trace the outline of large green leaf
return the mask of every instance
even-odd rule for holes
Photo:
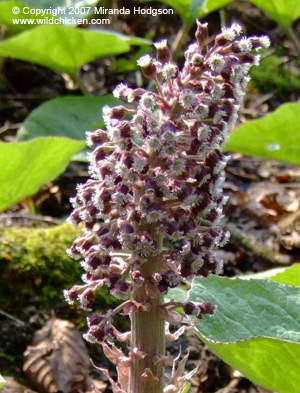
[[[0,1],[0,24],[3,24],[7,26],[11,32],[15,33],[19,33],[23,31],[31,28],[35,26],[34,24],[30,24],[28,23],[24,24],[20,23],[14,23],[13,20],[20,19],[18,20],[32,19],[30,20],[44,19],[48,19],[53,17],[51,15],[45,16],[40,16],[42,15],[37,16],[33,14],[28,14],[23,12],[24,4],[16,1]],[[18,7],[20,11],[18,14],[14,14],[11,10],[15,7]],[[28,7],[28,13],[33,7]],[[27,8],[25,11],[27,12]]]
[[[273,19],[286,28],[288,28],[294,21],[300,17],[300,4],[299,0],[248,0],[253,4],[258,7],[269,15]]]
[[[67,17],[68,18],[72,18],[77,22],[81,19],[86,17],[94,13],[94,8],[97,4],[99,0],[55,0],[55,4],[52,0],[23,0],[24,3],[32,7],[40,9],[49,9],[54,10],[54,13],[58,12],[57,16],[63,18]]]
[[[300,303],[300,288],[281,284],[268,280],[247,280],[223,278],[211,276],[207,278],[198,278],[194,280],[192,288],[189,294],[191,300],[203,301],[208,300],[217,306],[214,316],[204,316],[202,321],[196,324],[199,337],[207,344],[210,349],[231,366],[239,370],[249,379],[266,388],[279,393],[298,393],[300,384],[300,315],[299,311]]]
[[[0,43],[0,56],[9,57],[36,63],[74,76],[77,69],[84,64],[97,58],[123,53],[130,50],[130,45],[143,45],[150,42],[140,39],[126,36],[112,32],[104,31],[94,31],[85,29],[73,28],[61,25],[41,25],[25,32],[1,42]]]
[[[97,97],[95,96],[65,96],[52,99],[44,103],[31,112],[22,125],[18,132],[17,136],[19,141],[26,141],[41,136],[63,136],[79,140],[85,140],[85,131],[104,127],[102,115],[102,109],[104,105],[117,105],[120,101],[111,95]]]
[[[247,155],[260,157],[288,162],[295,164],[300,164],[300,101],[296,103],[288,103],[281,106],[275,111],[258,120],[249,121],[237,128],[231,135],[228,142],[225,147],[227,151],[239,152]]]
[[[185,302],[187,298],[187,291],[179,287],[175,288],[170,288],[165,296],[165,300],[169,302],[172,298],[173,299],[178,302]]]
[[[17,134],[19,141],[24,141],[43,136],[61,136],[68,137],[72,139],[85,140],[85,132],[88,130],[94,130],[98,128],[103,128],[104,124],[102,116],[102,107],[105,105],[115,105],[121,102],[111,95],[101,96],[102,97],[88,96],[67,96],[55,98],[44,103],[31,112],[24,122]],[[75,155],[73,159],[81,161],[87,161],[85,150]]]
[[[85,142],[76,141],[66,138],[61,138],[49,137],[47,138],[37,138],[31,141],[19,143],[18,142],[8,143],[0,142],[0,165],[2,168],[0,175],[0,212],[25,197],[32,195],[38,191],[42,185],[54,179],[64,171],[72,156],[85,146]]]
[[[67,18],[71,21],[67,26],[74,26],[78,23],[82,23],[82,19],[87,17],[92,14],[93,14],[98,1],[96,0],[55,0],[55,6],[52,0],[22,0],[22,2],[16,1],[0,1],[0,22],[8,27],[11,32],[16,33],[36,27],[36,20],[47,19]],[[13,13],[12,10],[15,6],[19,8],[19,13]],[[23,24],[20,20],[28,20],[29,18],[32,22]],[[38,9],[39,14],[31,12],[34,9]],[[19,23],[14,23],[13,20],[19,20]],[[46,13],[42,15],[44,9]]]

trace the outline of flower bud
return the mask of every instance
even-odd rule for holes
[[[87,317],[88,326],[90,327],[95,325],[99,325],[105,318],[103,315],[97,314],[93,314]]]
[[[149,55],[144,55],[138,60],[137,64],[141,67],[143,75],[148,78],[151,79],[155,78],[156,74],[156,67],[151,58]]]
[[[196,303],[192,302],[188,302],[186,303],[185,303],[183,308],[184,312],[188,315],[193,315],[200,319],[201,317],[202,319],[201,313],[201,309],[198,307],[197,307]]]
[[[208,30],[207,23],[202,23],[197,20],[196,19],[197,25],[197,29],[195,35],[200,51],[208,37]]]
[[[206,301],[204,302],[199,304],[200,309],[203,314],[210,314],[210,315],[214,314],[216,307],[215,305],[208,301]]]
[[[92,343],[102,343],[104,339],[104,331],[103,327],[100,327],[96,325],[91,325],[87,333],[83,335],[84,339],[89,342]]]
[[[119,299],[126,299],[128,296],[130,290],[130,286],[124,281],[120,280],[115,283],[114,288],[110,291],[113,296]]]
[[[154,44],[154,45],[156,49],[156,56],[157,60],[163,64],[167,63],[170,61],[171,57],[171,53],[169,49],[167,44],[167,40],[162,40],[162,41],[155,43]]]
[[[92,132],[86,132],[87,145],[91,147],[91,146],[96,145],[100,145],[107,141],[107,133],[104,131],[100,129],[99,129]]]
[[[79,299],[82,306],[84,310],[90,310],[92,307],[94,302],[95,296],[95,292],[91,289],[87,288],[89,289],[84,290]]]

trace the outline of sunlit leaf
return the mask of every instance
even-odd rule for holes
[[[255,273],[248,275],[240,276],[240,278],[245,279],[253,279],[251,278],[260,279],[265,279],[267,278],[282,284],[291,285],[300,287],[300,263],[296,263],[286,268],[276,268],[264,271],[259,273]]]
[[[76,70],[84,64],[97,58],[123,53],[129,51],[131,45],[144,45],[149,43],[148,41],[111,32],[98,30],[94,31],[85,29],[73,28],[62,25],[41,25],[26,31],[18,35],[0,42],[0,56],[9,57],[39,64],[58,71],[65,72],[73,76],[76,74]]]
[[[283,104],[272,113],[267,115],[260,119],[247,122],[236,129],[231,135],[228,142],[225,147],[227,151],[239,152],[247,155],[288,162],[295,164],[300,164],[300,102]]]
[[[0,212],[17,202],[26,197],[34,194],[46,183],[53,180],[64,171],[72,156],[84,147],[85,142],[76,141],[66,138],[60,138],[51,137],[47,138],[37,138],[31,141],[19,143],[15,142],[11,143],[0,143],[0,165],[3,169],[0,173]]]
[[[73,20],[77,21],[90,15],[94,13],[94,8],[97,4],[99,0],[55,0],[55,4],[52,0],[23,0],[24,3],[34,8],[40,9],[51,10],[53,16],[58,16],[62,18],[73,18]]]
[[[299,0],[248,0],[253,4],[258,7],[262,10],[267,14],[268,14],[270,18],[276,21],[280,24],[286,28],[288,28],[294,21],[300,17],[300,4]]]
[[[22,24],[21,20],[31,19],[33,21],[52,18],[51,15],[46,16],[31,14],[30,11],[33,8],[28,6],[27,7],[24,14],[23,8],[27,5],[16,1],[0,1],[0,23],[6,26],[11,32],[15,33],[19,33],[25,30],[27,30],[36,26],[35,24],[27,23]],[[14,7],[18,7],[20,11],[19,13],[15,14],[12,11]],[[14,23],[14,20],[20,20],[20,23]]]

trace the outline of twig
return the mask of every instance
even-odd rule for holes
[[[4,124],[0,129],[0,134],[5,132],[11,129],[18,129],[22,124],[23,123],[19,123],[13,124],[8,121],[10,120],[6,120]]]
[[[241,379],[242,378],[233,378],[228,385],[223,388],[216,391],[215,393],[231,393],[236,391],[236,388]]]
[[[0,221],[2,218],[7,219],[11,218],[20,219],[25,219],[35,221],[45,222],[53,224],[62,224],[64,221],[65,220],[57,219],[47,216],[40,216],[28,214],[12,213],[7,213],[5,214],[0,214]]]
[[[172,49],[172,53],[174,57],[175,57],[179,48],[180,47],[183,40],[186,36],[191,28],[193,24],[193,22],[184,22],[182,27],[181,28],[178,32],[173,42]]]
[[[226,24],[226,14],[224,10],[225,9],[221,9],[219,10],[220,24],[222,28],[226,26],[227,22]]]
[[[13,320],[19,324],[24,326],[25,324],[24,322],[17,318],[2,310],[0,310],[0,314],[6,316],[8,318]]]
[[[251,250],[255,254],[265,259],[273,264],[286,265],[291,264],[292,260],[291,256],[277,253],[264,243],[261,242],[255,238],[239,228],[235,224],[229,223],[226,226],[227,229],[235,239],[239,240],[243,246]]]
[[[295,222],[299,220],[300,216],[300,213],[298,209],[297,211],[296,211],[292,213],[287,216],[283,217],[278,223],[278,227],[282,230],[287,229],[292,226]]]

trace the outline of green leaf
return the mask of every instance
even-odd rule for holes
[[[101,96],[102,97],[88,96],[67,96],[55,98],[44,103],[31,112],[18,131],[18,141],[24,141],[43,136],[62,136],[83,141],[85,138],[85,132],[89,130],[92,131],[98,128],[104,128],[104,122],[102,116],[102,109],[104,105],[116,105],[121,102],[111,95]],[[83,151],[73,156],[73,160],[87,161],[86,154],[87,148]]]
[[[206,0],[204,5],[203,8],[204,9],[199,9],[198,13],[198,17],[203,17],[208,14],[221,8],[225,6],[234,1],[235,0]]]
[[[6,383],[5,379],[3,378],[1,374],[0,375],[0,388],[2,388]]]
[[[269,277],[272,280],[283,284],[295,286],[300,286],[300,263],[296,263],[291,266],[287,268],[282,268],[281,271],[276,274]]]
[[[196,16],[199,10],[199,9],[203,8],[203,6],[205,2],[205,0],[192,0],[190,4],[190,12],[192,16]]]
[[[191,6],[192,0],[162,0],[162,2],[168,5],[172,8],[176,10],[183,20],[190,21],[192,17],[190,10],[191,10]],[[156,0],[151,0],[154,1]]]
[[[299,368],[300,364],[300,288],[281,284],[268,280],[251,280],[231,279],[212,276],[205,278],[195,278],[190,294],[190,300],[203,301],[207,300],[218,306],[213,316],[204,315],[203,320],[196,325],[199,337],[205,342],[210,349],[231,366],[239,370],[249,379],[266,388],[279,393],[297,393],[300,382]]]
[[[62,25],[41,25],[25,32],[1,42],[0,43],[0,56],[9,57],[39,64],[58,71],[67,73],[74,77],[76,70],[86,63],[97,58],[124,53],[130,50],[130,45],[144,45],[150,43],[145,40],[126,36],[112,32],[104,31],[94,31],[85,29],[73,28]]]
[[[37,138],[31,141],[20,143],[16,142],[10,143],[0,143],[0,165],[3,169],[0,174],[0,212],[17,202],[26,197],[34,194],[46,183],[53,180],[64,171],[70,160],[73,155],[83,148],[86,143],[63,138],[47,137],[49,138]]]
[[[85,18],[89,15],[94,14],[94,8],[97,4],[99,0],[55,0],[55,3],[53,3],[53,0],[23,0],[24,3],[34,8],[43,9],[49,9],[54,10],[53,16],[58,10],[58,16],[62,18],[73,18],[77,23],[79,19]]]
[[[24,24],[20,23],[16,24],[13,23],[13,19],[30,19],[34,20],[39,19],[48,19],[53,17],[51,15],[45,16],[40,16],[42,15],[37,16],[33,14],[26,14],[23,12],[24,4],[16,1],[4,1],[0,3],[0,24],[6,25],[11,32],[15,33],[19,33],[25,30],[35,27],[35,26],[28,23]],[[20,13],[16,14],[13,13],[12,10],[14,7],[18,7],[20,9]],[[33,8],[30,6],[28,12]]]
[[[224,148],[228,151],[240,152],[247,155],[288,162],[294,164],[300,164],[300,100],[299,102],[283,104],[275,111],[258,120],[249,121],[239,127],[231,134],[228,142]]]
[[[182,18],[184,20],[190,23],[194,21],[195,17],[201,18],[214,11],[225,6],[234,0],[163,0],[162,2],[168,5],[176,10]]]
[[[294,21],[300,17],[300,4],[299,0],[248,0],[253,4],[258,7],[266,13],[271,18],[283,26],[283,27],[288,28]]]
[[[250,2],[258,7],[269,15],[273,19],[286,28],[290,26],[292,22],[300,17],[300,4],[299,0],[249,0]],[[192,21],[195,16],[200,18],[233,2],[233,0],[206,0],[205,2],[201,0],[164,0],[162,1],[176,10],[185,21]]]
[[[67,96],[55,98],[45,102],[32,111],[20,128],[17,135],[18,141],[24,141],[43,136],[62,136],[82,141],[85,140],[85,132],[89,130],[94,130],[105,126],[102,115],[102,107],[106,105],[112,106],[117,105],[121,102],[110,94],[104,96]]]
[[[179,302],[185,302],[187,298],[187,291],[181,288],[177,287],[178,288],[170,288],[165,296],[165,301],[169,301],[172,299],[173,299]]]
[[[26,19],[36,20],[47,19],[67,18],[72,19],[72,23],[67,26],[73,26],[78,23],[82,23],[82,19],[85,18],[94,13],[94,10],[98,2],[97,0],[56,0],[54,5],[52,0],[23,0],[22,2],[14,1],[0,1],[0,22],[8,27],[11,32],[16,33],[36,27],[38,25],[29,23],[23,24],[22,23],[14,24],[13,20],[17,19],[21,20]],[[13,7],[19,7],[20,12],[15,15],[12,11]],[[41,13],[37,15],[29,11],[35,9],[41,10]],[[42,15],[43,10],[48,10],[48,12]]]
[[[282,284],[290,285],[295,286],[300,286],[300,263],[296,263],[286,268],[276,268],[268,270],[263,272],[240,276],[241,279],[265,279],[267,278]]]

